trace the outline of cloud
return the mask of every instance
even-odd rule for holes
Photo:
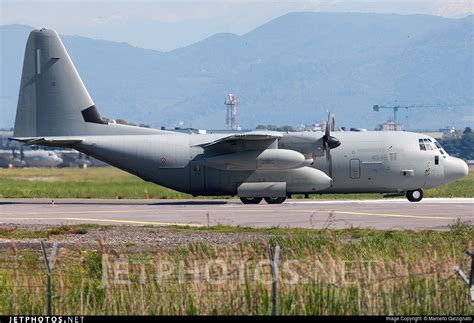
[[[445,17],[450,17],[454,18],[466,16],[470,14],[474,14],[474,2],[471,0],[444,0],[440,1],[436,1],[433,6],[432,14]]]
[[[122,15],[118,14],[111,14],[113,15],[103,16],[97,16],[93,18],[92,19],[92,23],[95,24],[106,24],[121,20],[123,17]]]

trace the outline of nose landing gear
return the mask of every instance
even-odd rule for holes
[[[422,200],[423,196],[423,191],[420,189],[416,189],[418,190],[407,191],[406,194],[407,199],[411,202],[418,202]]]

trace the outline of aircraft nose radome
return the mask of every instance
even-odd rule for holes
[[[469,170],[468,167],[467,163],[460,159],[452,157],[450,157],[445,169],[445,177],[449,180],[447,181],[452,181],[460,179],[468,175]]]

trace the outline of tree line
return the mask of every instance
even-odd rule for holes
[[[474,160],[474,134],[469,126],[467,127],[462,135],[458,137],[447,137],[439,140],[440,145],[441,144],[448,154],[466,160]]]

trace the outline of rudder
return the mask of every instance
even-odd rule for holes
[[[53,30],[42,29],[32,31],[29,36],[26,47],[14,130],[14,137],[61,136],[84,135],[90,133],[91,128],[104,123],[67,52],[57,33]],[[94,123],[93,127],[87,123]]]

